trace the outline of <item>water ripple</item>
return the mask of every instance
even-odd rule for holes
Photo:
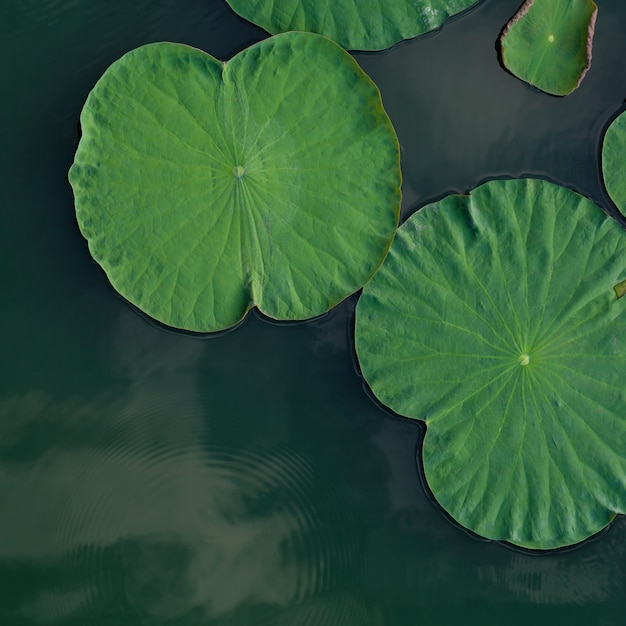
[[[311,623],[352,624],[343,614],[353,613],[340,601],[325,602],[324,598],[342,588],[346,572],[355,570],[355,544],[349,540],[351,523],[338,514],[347,503],[335,500],[341,493],[327,488],[311,458],[295,450],[284,447],[275,452],[260,452],[197,444],[181,449],[152,444],[139,451],[125,444],[81,454],[72,460],[74,479],[55,538],[81,576],[81,616],[95,616],[114,607],[123,615],[169,620],[199,611],[214,619],[244,611],[272,609],[277,615],[302,605],[302,616],[311,614]],[[55,617],[69,613],[61,601],[51,609]],[[337,614],[319,622],[318,612]],[[307,624],[306,617],[292,623]]]

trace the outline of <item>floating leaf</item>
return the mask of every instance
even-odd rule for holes
[[[602,152],[602,169],[605,186],[611,198],[622,214],[626,214],[626,112],[623,112],[612,122],[607,130],[603,141]]]
[[[348,50],[379,50],[387,48],[400,41],[418,36],[438,28],[451,16],[459,13],[476,4],[479,0],[395,0],[388,2],[381,0],[226,0],[233,10],[246,19],[262,27],[270,33],[277,33],[289,31],[306,31],[318,33],[330,38]]]
[[[512,74],[548,93],[561,96],[567,95],[579,86],[591,64],[593,39],[597,10],[596,4],[591,0],[526,0],[518,12],[507,25],[501,37],[502,62]]]
[[[215,331],[236,324],[254,304],[270,318],[302,319],[321,314],[362,286],[381,264],[397,228],[400,196],[399,146],[375,86],[345,51],[329,40],[313,34],[291,33],[261,41],[224,64],[198,49],[171,43],[150,44],[128,53],[108,69],[90,94],[81,115],[82,137],[70,174],[79,225],[95,258],[120,294],[151,316],[170,326],[197,331]]]
[[[364,376],[379,400],[400,414],[427,422],[423,451],[424,475],[436,499],[457,522],[485,537],[543,550],[576,543],[599,531],[626,507],[626,298],[619,299],[614,288],[626,278],[626,232],[588,200],[570,190],[536,179],[488,181],[467,195],[451,195],[420,210],[400,228],[383,266],[363,290],[356,314],[356,348]]]

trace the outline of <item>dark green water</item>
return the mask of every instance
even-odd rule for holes
[[[78,115],[89,90],[110,62],[140,44],[162,40],[185,42],[224,59],[266,35],[237,17],[219,0],[0,0],[0,58],[2,82],[0,154],[2,376],[0,386],[0,625],[157,626],[356,626],[584,624],[622,626],[626,607],[626,521],[621,517],[601,536],[572,550],[533,556],[473,537],[449,521],[422,487],[419,471],[420,425],[391,416],[371,399],[357,374],[351,338],[355,298],[351,298],[322,319],[299,325],[274,325],[252,314],[239,329],[211,338],[169,332],[148,321],[117,296],[91,258],[74,221],[72,192],[65,178],[78,140]],[[479,7],[447,24],[442,31],[379,54],[356,57],[378,84],[403,146],[404,215],[451,190],[464,191],[491,176],[534,174],[571,186],[612,211],[599,177],[600,136],[626,98],[626,6],[622,0],[601,1],[592,68],[579,90],[565,99],[551,98],[517,81],[499,67],[494,40],[522,0],[485,0]]]

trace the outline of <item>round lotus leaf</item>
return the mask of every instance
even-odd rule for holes
[[[533,549],[549,549],[577,543],[599,531],[626,507],[626,297],[618,297],[626,275],[626,232],[594,204],[572,191],[539,179],[489,181],[466,195],[452,195],[422,209],[401,226],[383,266],[363,290],[356,312],[356,349],[364,377],[379,400],[403,416],[424,420],[427,426],[422,452],[425,477],[434,497],[456,521],[480,535]]]
[[[115,289],[144,312],[167,325],[205,333],[235,325],[253,305],[272,318],[284,320],[306,319],[323,313],[362,286],[381,264],[397,228],[400,198],[399,146],[376,87],[347,52],[322,36],[290,32],[254,45],[225,63],[189,46],[167,43],[147,45],[130,52],[109,67],[89,95],[81,115],[82,137],[70,173],[78,222],[94,259],[102,266]]]
[[[596,4],[591,0],[526,0],[517,14],[513,17],[504,30],[500,40],[503,63],[512,74],[548,93],[561,96],[567,95],[579,86],[591,64],[593,39],[597,10]]]
[[[603,142],[602,151],[602,169],[605,186],[611,198],[622,214],[626,214],[626,112],[619,115],[610,125],[606,132]]]
[[[273,34],[289,31],[303,31],[319,33],[337,42],[348,50],[381,50],[401,41],[426,33],[438,28],[451,16],[459,13],[476,4],[480,0],[394,0],[390,2],[383,0],[226,0],[236,13]]]

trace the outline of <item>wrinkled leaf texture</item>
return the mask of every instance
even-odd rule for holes
[[[89,95],[81,115],[82,137],[70,173],[78,222],[95,260],[102,266],[116,290],[143,311],[168,326],[200,332],[218,331],[238,323],[254,305],[271,318],[296,321],[320,315],[361,287],[381,264],[397,228],[400,199],[399,145],[377,89],[348,53],[326,38],[309,33],[289,33],[262,41],[224,63],[197,49],[174,43],[150,44],[130,52],[110,66]]]
[[[437,501],[460,524],[485,537],[535,549],[548,549],[574,544],[598,532],[626,507],[626,298],[618,299],[614,287],[626,278],[626,232],[587,199],[570,190],[538,179],[488,181],[467,195],[451,195],[420,210],[403,224],[381,269],[364,289],[356,313],[356,348],[363,375],[380,401],[401,415],[426,421],[427,428],[422,453],[425,478]]]
[[[448,18],[465,10],[476,4],[479,0],[259,0],[227,0],[233,10],[246,19],[274,34],[289,31],[303,31],[319,33],[335,41],[348,50],[383,50],[403,40],[412,38],[439,28]]]

